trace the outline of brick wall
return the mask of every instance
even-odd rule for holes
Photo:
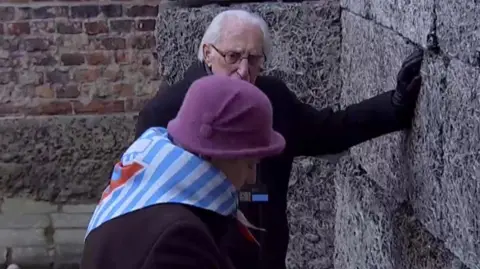
[[[112,2],[104,1],[51,1],[1,0],[0,5],[0,116],[22,115],[97,114],[137,111],[144,100],[157,90],[159,85],[158,66],[153,55],[156,41],[153,33],[159,8],[158,1],[154,4],[135,1]]]

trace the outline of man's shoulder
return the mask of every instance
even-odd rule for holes
[[[283,107],[285,108],[289,107],[293,104],[296,97],[289,89],[287,85],[280,79],[276,77],[272,76],[259,76],[256,81],[255,85],[261,90],[265,93],[270,100],[273,106]]]
[[[288,90],[288,88],[286,84],[280,79],[276,77],[268,75],[263,75],[265,76],[259,76],[256,81],[256,86],[262,89],[265,87],[266,88],[270,88],[273,86],[280,87],[284,89],[282,90]]]

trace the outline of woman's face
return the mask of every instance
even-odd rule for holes
[[[245,184],[254,184],[256,181],[256,166],[258,163],[258,159],[243,159],[241,160],[212,160],[212,164],[216,167],[221,170],[237,189],[239,189]]]

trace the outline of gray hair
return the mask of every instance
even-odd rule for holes
[[[216,44],[219,40],[221,36],[225,19],[232,18],[236,18],[244,22],[258,26],[261,30],[263,34],[263,51],[268,60],[270,54],[271,48],[271,40],[267,24],[261,17],[257,15],[244,10],[228,10],[220,13],[216,15],[206,30],[200,43],[197,56],[200,61],[204,61],[203,46],[205,44]]]

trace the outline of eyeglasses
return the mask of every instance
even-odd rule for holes
[[[244,59],[247,59],[249,65],[255,67],[261,67],[264,63],[266,59],[266,58],[265,54],[259,55],[252,54],[244,55],[242,53],[233,51],[222,51],[215,47],[214,45],[210,44],[211,47],[215,49],[215,51],[221,55],[224,59],[227,64],[236,64],[240,62]]]

